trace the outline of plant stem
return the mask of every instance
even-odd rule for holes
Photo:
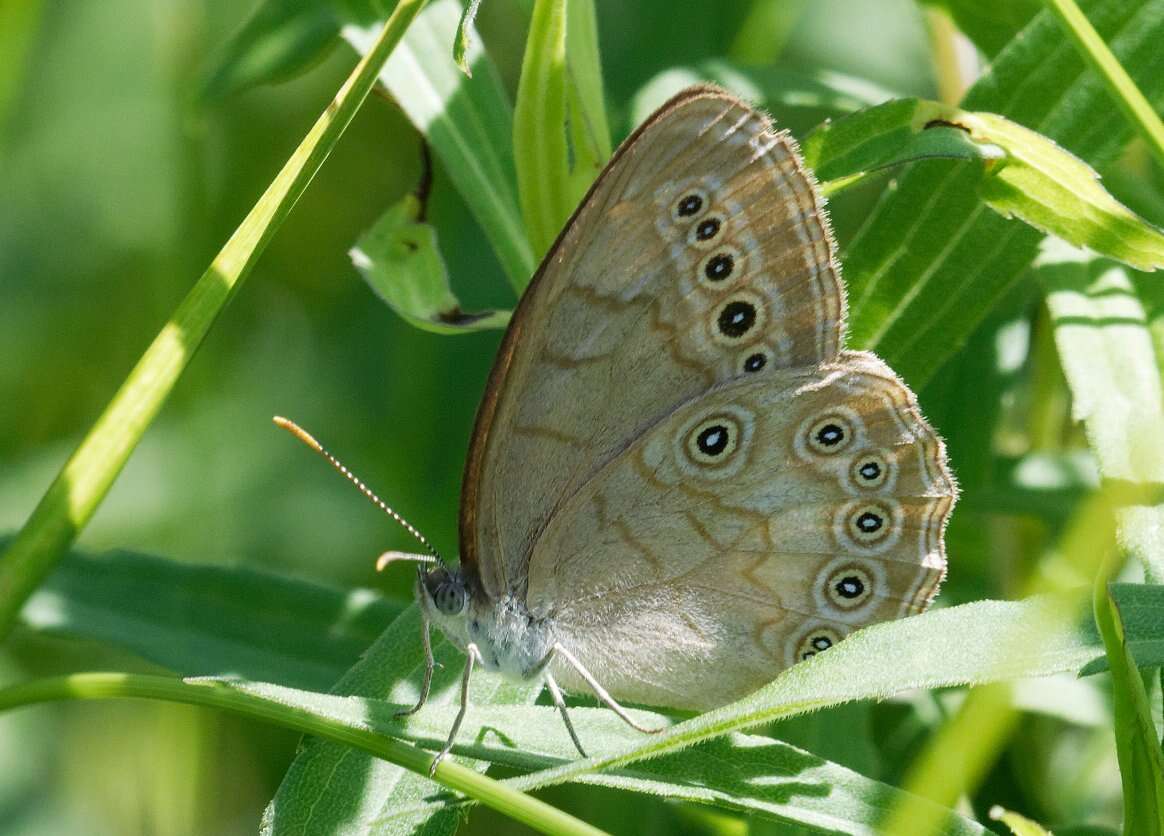
[[[1101,77],[1121,109],[1146,142],[1160,165],[1164,169],[1164,124],[1149,102],[1077,5],[1074,0],[1045,0],[1046,7],[1055,15],[1066,30],[1083,57]]]
[[[426,0],[400,0],[372,49],[362,59],[269,186],[150,345],[81,444],[70,457],[0,561],[0,642],[9,633],[24,603],[91,518],[217,318],[329,154],[374,85],[380,69]]]
[[[418,748],[364,729],[354,728],[302,709],[233,688],[228,684],[213,680],[187,680],[155,675],[97,672],[39,679],[0,690],[0,711],[55,700],[129,698],[154,699],[220,709],[355,747],[416,773],[427,776],[433,755]],[[531,827],[543,833],[570,836],[600,836],[603,832],[549,805],[446,758],[437,768],[435,777],[440,783]]]

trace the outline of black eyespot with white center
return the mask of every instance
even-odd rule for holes
[[[741,423],[741,417],[727,411],[710,414],[686,429],[681,448],[683,458],[690,465],[694,465],[696,470],[690,472],[705,476],[713,476],[739,466],[741,462],[735,461],[741,445],[745,440],[745,423]]]
[[[754,373],[763,369],[767,364],[767,357],[762,353],[759,352],[748,355],[744,361],[743,367],[745,372]]]
[[[887,539],[894,535],[896,527],[896,516],[890,507],[877,503],[862,504],[856,503],[846,506],[845,524],[847,539],[856,547],[869,547],[883,545]]]
[[[704,268],[704,274],[708,281],[715,282],[720,282],[726,280],[732,273],[734,266],[734,259],[729,253],[717,253],[708,260]]]
[[[696,227],[695,232],[695,238],[699,241],[708,241],[715,237],[721,228],[723,222],[718,218],[712,217],[700,221]]]
[[[865,590],[865,585],[863,580],[857,575],[846,575],[834,584],[834,589],[837,595],[843,598],[852,600],[861,597]]]
[[[833,423],[828,423],[819,428],[816,432],[815,437],[818,444],[827,447],[833,447],[843,442],[845,438],[845,434],[844,430],[840,425]]]
[[[703,208],[704,200],[702,196],[696,193],[690,193],[681,198],[676,207],[676,212],[679,217],[691,217],[697,214]]]
[[[789,647],[793,650],[790,662],[803,661],[829,649],[842,639],[842,635],[830,628],[820,626],[810,630],[797,641],[794,646]]]
[[[710,457],[720,456],[727,448],[730,439],[728,427],[720,424],[715,424],[701,430],[697,437],[696,443],[703,454]]]
[[[729,338],[737,339],[743,336],[752,328],[756,321],[756,307],[748,301],[735,300],[726,304],[721,310],[717,319],[717,325],[720,333]]]
[[[828,456],[833,456],[850,447],[854,440],[854,431],[852,422],[844,415],[839,413],[823,415],[808,425],[805,439],[808,449],[817,454]]]
[[[878,452],[867,452],[856,456],[850,469],[850,478],[853,484],[860,490],[874,490],[886,484],[890,474],[890,465],[887,459]]]

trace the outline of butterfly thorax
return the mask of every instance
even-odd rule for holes
[[[437,626],[453,644],[465,652],[471,642],[478,648],[485,668],[517,680],[528,680],[541,672],[554,641],[552,623],[547,619],[538,619],[531,615],[523,602],[508,594],[496,599],[490,597],[471,574],[460,568],[449,569],[442,567],[425,574],[420,585],[419,601],[429,620]]]

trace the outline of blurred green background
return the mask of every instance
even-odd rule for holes
[[[248,5],[212,0],[106,0],[100,3],[9,2],[0,8],[0,395],[0,532],[14,531],[167,317],[301,138],[356,61],[343,43],[303,76],[205,104],[196,95],[202,76],[250,11]],[[292,416],[315,434],[446,553],[456,553],[457,496],[469,433],[499,334],[439,337],[408,327],[378,301],[352,268],[346,251],[384,208],[415,186],[420,173],[420,139],[393,103],[371,98],[218,324],[79,543],[88,552],[121,547],[183,561],[254,565],[343,587],[376,586],[390,596],[407,597],[413,570],[399,565],[377,578],[372,561],[385,548],[412,548],[411,540],[316,459],[269,423],[273,413]],[[294,751],[296,736],[229,717],[168,704],[53,705],[0,718],[0,834],[252,834]],[[603,67],[616,141],[627,133],[631,97],[654,75],[670,67],[731,54],[785,67],[849,72],[896,93],[938,98],[925,11],[910,0],[678,3],[667,0],[597,0]],[[438,166],[429,209],[456,289],[467,307],[513,304],[496,257]],[[603,790],[564,788],[545,795],[600,827],[623,829],[630,813],[645,833],[743,832],[730,817]],[[0,650],[0,683],[76,669],[144,669],[142,662],[101,649],[23,634]],[[970,501],[954,525],[949,602],[1011,593],[999,554],[972,547],[986,538]],[[486,0],[477,23],[511,93],[515,92],[531,2]],[[965,363],[924,406],[952,443],[953,460],[983,440],[954,414],[963,401],[949,391],[975,369]],[[788,27],[784,44],[751,45],[741,29],[755,6],[777,6]],[[840,200],[833,213],[842,246],[877,194],[862,188]],[[1111,761],[1106,747],[1057,735],[1054,744],[1095,761]],[[1052,418],[1067,409],[1061,385],[1051,380],[1038,404]],[[1021,324],[998,349],[1022,365],[1029,341]],[[472,821],[476,833],[513,827],[484,812]],[[1117,798],[1118,776],[1111,764],[1109,786],[1091,786],[1091,797]],[[786,123],[801,136],[816,120],[801,109]],[[1048,778],[1037,770],[1014,770],[1015,786]],[[1026,289],[1007,308],[1022,313],[1032,297]],[[1015,523],[1005,535],[1018,543],[1030,527]],[[881,718],[888,726],[907,709],[890,706]]]

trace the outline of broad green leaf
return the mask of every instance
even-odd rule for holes
[[[44,633],[99,641],[126,648],[159,665],[184,675],[235,675],[313,689],[327,688],[355,662],[400,609],[369,590],[344,591],[247,568],[191,565],[127,552],[113,552],[94,557],[70,553],[25,605],[21,620],[26,627]]]
[[[665,70],[652,78],[635,94],[630,107],[633,124],[639,124],[671,97],[690,86],[710,82],[723,86],[754,105],[769,108],[801,108],[836,113],[846,113],[877,104],[894,97],[892,92],[864,79],[826,70],[800,72],[779,67],[740,67],[719,59],[712,59],[691,67],[677,67]]]
[[[28,598],[90,520],[220,314],[235,293],[315,175],[373,87],[378,73],[425,0],[399,0],[396,10],[375,39],[373,45],[317,119],[290,157],[151,343],[87,435],[66,462],[0,560],[0,640],[7,633]]]
[[[1152,717],[1152,711],[1143,681],[1126,641],[1126,634],[1119,607],[1113,599],[1102,574],[1096,585],[1094,601],[1095,619],[1103,639],[1111,672],[1114,704],[1116,746],[1124,794],[1123,832],[1146,836],[1160,836],[1164,831],[1164,756]]]
[[[961,30],[988,56],[993,56],[1013,38],[1015,34],[1028,24],[1041,7],[1039,0],[922,0],[923,4],[936,6],[946,10]]]
[[[487,705],[476,697],[456,751],[526,769],[544,765],[537,753],[572,762],[511,781],[523,791],[567,780],[585,780],[619,787],[629,764],[667,754],[666,766],[655,771],[652,780],[662,781],[670,774],[698,774],[705,785],[725,761],[701,756],[699,747],[679,752],[743,728],[853,700],[880,699],[910,688],[965,684],[1070,672],[1103,654],[1093,629],[1079,630],[1062,603],[1079,599],[1044,596],[1020,602],[978,602],[862,629],[824,654],[794,667],[748,698],[676,725],[660,735],[645,737],[629,730],[604,710],[573,709],[577,731],[593,753],[586,761],[573,761],[569,740],[550,708]],[[367,822],[379,805],[382,817],[413,815],[402,794],[394,797],[395,806],[375,803],[367,798],[378,793],[366,784],[363,755],[351,755],[361,767],[354,771],[333,744],[317,744],[328,753],[317,763],[305,763],[301,755],[276,799],[301,811],[286,822],[303,828],[303,815],[327,789],[326,776],[332,776],[329,798],[354,792],[366,801],[348,803],[343,821]],[[342,689],[366,696],[377,690],[391,702],[408,704],[416,691],[397,682],[389,671],[410,670],[420,658],[416,640],[408,646],[408,633],[418,625],[414,610],[408,612],[394,625],[352,677],[360,685]],[[455,709],[433,707],[401,723],[399,734],[431,748],[441,745]],[[365,699],[341,711],[338,703],[327,702],[336,717],[349,710],[365,721],[378,715]],[[1164,638],[1164,623],[1157,621],[1128,636],[1134,642]],[[636,711],[639,721],[649,725],[665,724],[662,715]],[[443,673],[446,684],[456,673],[455,654],[444,654],[450,665]],[[747,798],[764,799],[762,791],[754,785]],[[294,698],[326,701],[322,694]]]
[[[471,67],[466,57],[466,53],[472,40],[472,29],[482,0],[468,0],[465,5],[458,26],[453,48],[453,59],[462,72],[468,77],[472,76]]]
[[[1093,629],[1079,629],[1073,611],[1079,595],[1040,596],[1019,602],[980,601],[860,629],[826,652],[781,673],[774,681],[743,700],[687,720],[616,755],[591,758],[518,779],[514,786],[525,789],[579,778],[583,774],[623,767],[629,763],[676,751],[715,736],[854,700],[882,699],[909,689],[977,684],[1075,671],[1102,654]],[[1156,622],[1142,635],[1128,634],[1132,644],[1164,636],[1164,624]]]
[[[823,181],[835,180],[926,157],[948,157],[983,160],[985,171],[977,187],[980,198],[1003,217],[1017,217],[1042,231],[1145,270],[1164,266],[1164,234],[1141,219],[1105,192],[1092,168],[1048,139],[993,113],[970,113],[934,102],[909,99],[892,101],[824,125],[809,135],[804,144],[805,159]]]
[[[334,44],[343,23],[358,21],[369,24],[378,18],[373,0],[262,0],[252,15],[216,57],[203,82],[202,95],[209,99],[219,99],[253,86],[288,78],[312,66]],[[390,8],[384,10],[383,17],[387,16]]]
[[[765,737],[735,734],[717,737],[678,753],[620,768],[615,772],[580,776],[583,783],[716,805],[796,824],[815,832],[871,833],[883,813],[902,795],[900,791],[784,742]],[[539,706],[507,707],[474,705],[467,716],[454,752],[523,771],[542,769],[578,759],[556,708]],[[232,688],[272,701],[301,708],[355,728],[369,728],[386,735],[410,740],[428,749],[440,748],[456,716],[456,705],[435,706],[403,721],[393,716],[400,706],[376,700],[342,698],[259,683],[226,683]],[[604,708],[573,708],[570,713],[591,756],[599,759],[640,744],[644,737]],[[460,807],[456,798],[420,798],[388,812],[375,823],[394,826],[401,820]],[[949,811],[938,811],[951,834],[986,834],[986,829]],[[666,717],[636,710],[632,714],[644,724],[666,723]]]
[[[995,805],[990,811],[989,815],[992,820],[999,821],[1006,825],[1014,836],[1054,836],[1050,832],[1043,828],[1035,822],[1017,813]]]
[[[421,329],[444,334],[454,334],[486,329],[505,328],[511,314],[507,311],[465,312],[451,290],[445,264],[439,250],[435,228],[421,219],[423,205],[416,195],[408,194],[386,212],[359,240],[351,252],[352,261],[373,290],[402,318]]]
[[[1136,556],[1155,579],[1164,578],[1164,510],[1157,495],[1164,478],[1164,394],[1161,389],[1161,366],[1151,331],[1146,308],[1164,303],[1164,289],[1154,278],[1135,282],[1123,267],[1049,240],[1040,258],[1036,272],[1044,288],[1062,367],[1072,394],[1072,417],[1082,422],[1103,478],[1134,490],[1138,496],[1118,510],[1118,534],[1121,546]]]
[[[851,302],[850,344],[875,350],[916,388],[927,382],[1014,284],[1035,257],[1042,234],[1024,224],[1002,219],[978,195],[987,173],[979,165],[940,161],[910,167],[881,199],[846,251],[844,261]],[[960,105],[965,111],[998,113],[1051,139],[1094,166],[1102,166],[1115,157],[1130,135],[1108,93],[1065,43],[1058,23],[1043,11],[997,57]],[[1164,103],[1164,51],[1157,47],[1164,39],[1164,0],[1149,0],[1136,4],[1115,0],[1098,0],[1087,7],[1089,16],[1151,100]]]
[[[498,72],[474,34],[465,52],[465,60],[474,69],[472,78],[465,77],[449,53],[457,32],[461,9],[457,0],[435,0],[418,17],[380,75],[380,80],[416,127],[423,134],[486,235],[516,292],[521,293],[536,264],[525,232],[517,197],[512,142],[512,109]],[[370,46],[375,29],[349,26],[343,29],[344,38],[361,54]]]
[[[452,833],[462,815],[457,809],[416,809],[409,806],[432,793],[433,782],[368,754],[333,742],[313,740],[304,743],[264,815],[262,833],[268,836],[284,834],[372,834]],[[414,607],[402,613],[332,690],[334,694],[385,700],[399,704],[413,704],[418,697],[422,659],[419,611]],[[531,703],[541,686],[509,683],[497,676],[476,676],[469,696],[473,705]],[[451,701],[456,693],[463,659],[440,635],[434,636],[434,653],[443,667],[435,671],[431,706]]]
[[[519,196],[531,247],[540,256],[547,251],[610,155],[610,140],[602,97],[595,21],[592,0],[536,0],[530,23],[514,115],[513,138]]]

